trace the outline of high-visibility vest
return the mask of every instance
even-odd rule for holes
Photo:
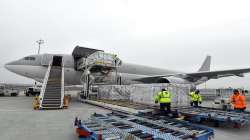
[[[202,102],[202,98],[200,94],[196,94],[195,92],[190,92],[189,94],[191,102],[192,101],[197,101]]]
[[[156,95],[155,100],[156,101],[160,102],[161,103],[171,103],[171,93],[166,91],[161,91],[163,92],[160,92]]]
[[[190,92],[189,94],[191,102],[192,100],[193,102],[193,94],[194,96],[195,92]]]
[[[246,101],[244,99],[246,98],[242,95],[238,94],[239,95],[232,95],[231,97],[231,101],[233,104],[235,109],[244,109],[242,108],[246,107]]]
[[[197,101],[195,102],[199,101],[197,102],[202,102],[202,98],[200,94],[193,94],[192,97],[192,101]]]

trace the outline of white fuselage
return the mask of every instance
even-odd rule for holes
[[[26,77],[31,78],[39,82],[43,82],[43,80],[47,71],[49,62],[51,61],[48,56],[53,54],[42,54],[40,55],[31,55],[23,58],[16,61],[11,62],[5,65],[6,68],[11,71],[15,73]],[[135,81],[132,80],[135,79],[151,76],[153,75],[172,74],[177,73],[177,72],[161,69],[150,67],[139,65],[123,63],[121,67],[118,68],[117,72],[118,73],[113,72],[109,73],[106,77],[98,81],[97,79],[96,83],[113,84],[115,84],[117,80],[115,78],[117,77],[117,73],[121,78],[121,84],[128,84],[139,83]],[[59,56],[63,56],[64,67],[65,83],[67,85],[78,85],[82,84],[81,82],[81,78],[82,72],[80,71],[76,71],[74,65],[75,64],[74,59],[71,55],[64,55],[66,54],[60,55],[59,53]]]

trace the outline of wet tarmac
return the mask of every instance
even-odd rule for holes
[[[31,97],[19,96],[21,97],[0,97],[0,139],[3,140],[58,140],[78,140],[75,131],[73,124],[74,118],[79,115],[83,119],[87,119],[92,113],[96,112],[101,113],[106,113],[110,111],[108,110],[87,104],[79,103],[74,97],[69,109],[63,110],[57,110],[35,111],[32,108],[32,102],[33,98]],[[230,128],[223,126],[219,128],[212,127],[215,131],[215,140],[250,140],[250,127],[245,127],[240,129]]]

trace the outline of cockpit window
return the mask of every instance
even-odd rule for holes
[[[35,57],[25,57],[24,60],[30,60],[35,61]]]

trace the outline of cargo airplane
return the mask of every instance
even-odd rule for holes
[[[211,56],[207,56],[205,60],[200,68],[197,72],[188,73],[157,68],[146,66],[122,62],[121,66],[116,69],[118,70],[107,73],[103,72],[94,72],[94,69],[91,74],[94,79],[94,84],[123,84],[146,83],[161,83],[184,84],[199,85],[211,79],[216,79],[231,76],[235,76],[244,77],[244,74],[250,72],[250,68],[242,69],[223,70],[215,71],[210,71]],[[82,47],[77,46],[74,50],[72,54],[44,54],[30,55],[22,58],[18,60],[7,63],[5,66],[6,69],[19,75],[33,79],[39,82],[43,82],[49,63],[54,56],[58,56],[62,57],[64,65],[64,76],[65,85],[82,85],[81,79],[82,71],[79,71],[76,69],[77,57],[88,56],[100,50]],[[119,78],[117,81],[117,77]]]

